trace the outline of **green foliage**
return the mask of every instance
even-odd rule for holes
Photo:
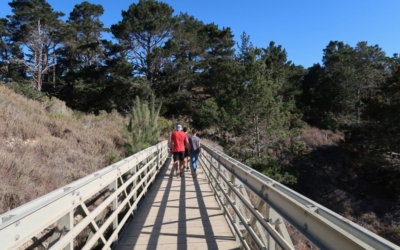
[[[400,118],[398,114],[400,107],[400,89],[399,85],[400,79],[400,66],[397,61],[396,55],[392,60],[392,72],[391,76],[387,78],[386,82],[382,84],[374,91],[374,95],[363,99],[363,100],[366,105],[362,117],[364,121],[362,125],[348,131],[347,138],[348,142],[358,147],[363,147],[378,154],[389,152],[400,152]]]
[[[46,0],[15,0],[9,3],[14,15],[7,15],[11,22],[11,27],[12,38],[15,43],[23,47],[23,50],[27,51],[24,58],[13,57],[13,62],[22,66],[37,90],[42,91],[42,86],[45,81],[45,76],[52,68],[53,72],[56,64],[55,52],[62,40],[62,29],[64,22],[59,19],[65,13],[54,11],[50,5]],[[55,83],[55,79],[53,76],[53,86]]]
[[[165,136],[167,137],[170,132],[174,130],[172,123],[171,123],[165,118],[161,116],[159,116],[158,119],[158,123],[160,130],[160,134]]]
[[[358,126],[364,122],[362,115],[365,108],[366,100],[374,95],[375,90],[384,83],[389,71],[387,70],[389,61],[385,54],[378,45],[368,47],[367,42],[359,42],[354,48],[349,45],[342,42],[335,41],[331,41],[324,50],[324,54],[323,58],[324,68],[317,64],[310,68],[309,73],[303,78],[303,94],[301,104],[305,113],[305,118],[312,123],[323,128],[342,129],[347,127]]]
[[[218,106],[214,98],[209,98],[202,102],[201,106],[194,111],[193,120],[193,125],[199,129],[203,129],[208,128],[217,124],[218,124]]]
[[[6,86],[13,90],[13,91],[26,97],[30,99],[43,102],[44,101],[48,99],[48,97],[44,94],[46,93],[41,92],[34,88],[31,84],[24,82],[12,82],[5,85]]]
[[[399,225],[397,226],[396,226],[394,230],[396,234],[397,233],[400,237],[400,225]]]
[[[63,72],[65,79],[72,79],[76,80],[77,74],[87,66],[98,65],[105,60],[104,45],[101,41],[101,33],[108,31],[100,20],[100,16],[104,13],[103,6],[94,4],[85,1],[80,4],[76,4],[66,23],[67,24],[63,30],[63,39],[65,46],[59,50],[58,65],[58,71]]]
[[[169,37],[176,19],[172,17],[173,11],[172,7],[167,4],[153,0],[139,0],[138,4],[132,3],[127,11],[122,11],[122,21],[111,26],[111,30],[113,34],[128,55],[130,61],[134,66],[135,74],[141,75],[145,75],[147,80],[156,86],[161,70],[163,61],[158,52],[162,45],[166,42]]]
[[[283,166],[278,164],[278,163],[275,159],[269,158],[265,158],[249,163],[251,167],[269,177],[285,185],[292,185],[297,183],[297,179],[296,175],[291,167],[287,166],[288,167],[283,167]]]
[[[292,154],[293,152],[296,156],[297,155],[305,148],[306,144],[304,142],[300,141],[296,141],[291,144],[291,148]]]
[[[281,141],[291,135],[295,131],[295,127],[302,123],[299,122],[301,115],[296,108],[293,95],[294,91],[286,91],[289,87],[290,83],[287,77],[291,69],[288,65],[292,64],[286,61],[286,52],[272,42],[269,47],[265,49],[253,48],[248,38],[244,33],[241,54],[238,55],[241,61],[236,67],[239,73],[239,82],[235,83],[235,90],[225,94],[221,103],[223,108],[223,125],[227,132],[231,133],[240,139],[234,143],[245,152],[251,152],[252,157],[262,158],[268,155],[273,156],[280,147]]]
[[[109,165],[113,164],[123,159],[124,158],[117,153],[113,151],[110,151],[107,157]]]
[[[203,22],[199,21],[192,16],[181,13],[177,18],[172,31],[171,36],[163,48],[155,52],[162,56],[162,60],[165,60],[164,69],[158,81],[159,86],[155,90],[156,95],[161,97],[166,109],[162,114],[169,114],[176,115],[179,111],[179,115],[185,115],[193,113],[197,105],[201,100],[201,90],[199,87],[199,72],[202,70],[206,56],[206,42],[207,34]]]
[[[11,23],[8,19],[4,18],[0,18],[0,82],[4,82],[6,83],[12,81],[18,81],[21,76],[21,70],[18,70],[18,67],[12,61],[13,57],[16,58],[22,58],[23,55],[21,50],[17,44],[13,41],[12,36],[12,27]]]
[[[136,153],[148,147],[157,143],[160,133],[160,128],[158,124],[158,117],[161,107],[161,103],[156,110],[155,103],[155,99],[153,95],[150,106],[145,103],[141,104],[139,97],[136,98],[136,102],[135,107],[131,112],[131,117],[128,124],[124,123],[124,136],[129,140],[125,145],[128,155]]]

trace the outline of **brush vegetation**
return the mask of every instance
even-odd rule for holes
[[[42,102],[31,100],[18,94],[4,86],[0,86],[0,205],[0,214],[16,207],[87,175],[108,165],[120,159],[125,155],[124,140],[122,136],[124,117],[114,112],[110,113],[102,112],[96,116],[92,114],[87,115],[74,111],[66,107],[65,103],[55,98],[48,99]]]

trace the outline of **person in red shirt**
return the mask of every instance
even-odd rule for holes
[[[188,143],[187,135],[182,131],[182,127],[179,123],[176,127],[176,130],[172,133],[171,138],[171,146],[173,155],[174,165],[174,169],[175,167],[177,177],[180,176],[182,177],[183,173],[184,158],[185,150],[185,146],[188,145],[189,141]],[[180,175],[178,172],[178,163],[179,161],[179,165]]]

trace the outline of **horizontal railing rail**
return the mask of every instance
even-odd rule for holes
[[[284,220],[320,249],[400,249],[400,247],[358,225],[266,176],[219,151],[207,145],[202,145],[204,150],[199,162],[208,180],[218,202],[224,211],[226,219],[238,241],[244,249],[275,249],[276,244],[283,249],[295,249],[293,243],[285,224]]]
[[[25,246],[32,246],[36,244],[46,245],[48,249],[73,249],[78,244],[80,249],[89,249],[100,245],[102,249],[108,249],[117,239],[127,220],[132,216],[140,201],[145,195],[149,187],[154,180],[160,168],[166,161],[168,157],[168,145],[167,140],[142,151],[50,193],[19,207],[0,215],[0,249],[16,249]],[[48,230],[52,232],[51,236],[48,235]],[[90,232],[86,232],[88,227]],[[43,239],[39,239],[42,235]]]
[[[168,160],[168,142],[164,141],[114,164],[6,213],[0,215],[0,249],[32,248],[40,245],[50,249],[73,249],[76,244],[78,249],[111,249],[112,244],[117,241],[127,222],[134,214],[140,202],[158,173],[160,167]],[[292,233],[285,225],[291,225],[313,244],[321,249],[400,249],[399,247],[311,200],[219,151],[207,145],[203,145],[203,154],[199,162],[230,227],[241,247],[245,249],[274,249],[278,246],[283,249],[295,249]]]

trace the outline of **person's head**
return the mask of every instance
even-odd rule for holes
[[[197,134],[198,131],[196,129],[192,129],[192,133],[193,135]]]
[[[182,126],[179,124],[177,124],[176,129],[177,130],[179,131],[182,130]]]
[[[183,132],[187,133],[188,129],[187,127],[183,127]]]

